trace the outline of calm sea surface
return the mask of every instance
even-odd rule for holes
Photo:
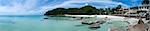
[[[121,30],[125,30],[127,25],[127,23],[119,21],[113,21],[112,24],[105,23],[100,25],[101,27],[101,28],[93,30],[94,29],[89,29],[89,25],[82,25],[80,20],[74,19],[75,18],[63,17],[47,17],[50,19],[45,19],[43,18],[47,16],[0,16],[0,31],[108,31],[108,28],[113,27],[111,26],[119,28]],[[91,18],[90,20],[92,20]]]

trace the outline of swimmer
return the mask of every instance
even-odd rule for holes
[[[79,18],[82,20],[83,18],[84,17]]]
[[[109,23],[107,24],[111,24],[110,20],[107,16],[106,18],[105,16],[104,20],[105,20]]]
[[[105,17],[104,20],[111,20],[107,17]]]
[[[108,17],[105,17],[106,20]]]

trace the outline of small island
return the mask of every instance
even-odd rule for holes
[[[114,14],[118,13],[113,11],[118,11],[116,10],[121,9],[121,5],[116,6],[118,7],[110,8],[97,8],[90,5],[86,5],[86,6],[79,8],[58,8],[51,10],[47,11],[44,15],[48,16],[53,15],[53,16],[56,15],[54,16],[63,15],[67,15],[65,14],[70,15],[107,15]],[[122,13],[122,12],[121,11],[121,13]]]

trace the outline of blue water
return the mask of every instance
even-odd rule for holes
[[[98,29],[96,29],[92,30],[94,29],[89,29],[89,25],[82,25],[80,22],[80,20],[77,20],[73,18],[65,17],[47,17],[50,19],[42,19],[47,16],[0,16],[0,31],[107,31],[109,27],[113,26],[116,27],[120,28],[120,30],[125,30],[127,24],[125,22],[117,21],[113,21],[112,24],[105,23],[100,25],[102,27]]]

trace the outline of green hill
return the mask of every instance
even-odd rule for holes
[[[110,9],[111,8],[102,8],[96,9],[95,7],[88,5],[80,8],[66,8],[68,9],[64,8],[58,8],[51,10],[47,11],[44,15],[62,15],[66,14],[73,15],[95,15],[98,14],[96,15],[105,14],[106,15],[114,13],[113,11],[117,9],[118,9],[118,7]],[[121,7],[120,5],[119,9]]]

